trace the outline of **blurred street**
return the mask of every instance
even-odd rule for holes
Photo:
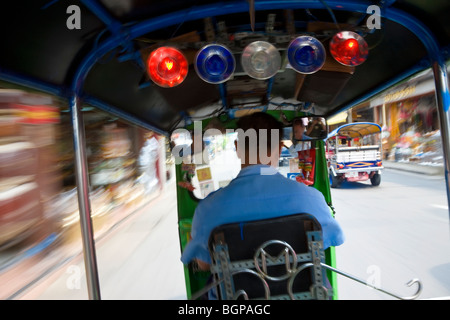
[[[346,233],[346,241],[341,247],[337,247],[337,268],[402,296],[409,296],[415,292],[415,286],[409,289],[405,284],[415,277],[422,281],[423,291],[419,298],[423,299],[450,296],[450,253],[449,214],[443,176],[421,174],[389,169],[384,169],[380,187],[372,187],[370,182],[344,182],[340,188],[332,190],[333,201],[336,211],[336,217]],[[339,299],[392,299],[392,297],[369,288],[338,275]]]
[[[168,182],[163,193],[129,218],[109,234],[97,242],[96,247],[102,299],[186,299],[183,268],[180,257],[177,223],[175,181]],[[23,295],[21,299],[88,299],[85,271],[82,254],[76,259],[71,261]]]
[[[423,289],[420,298],[432,298],[450,296],[450,253],[449,218],[443,177],[417,174],[390,169],[385,169],[380,187],[372,187],[369,182],[343,183],[340,189],[331,189],[337,218],[346,233],[346,243],[337,249],[337,267],[344,271],[401,296],[410,296],[416,289],[405,285],[410,279],[418,278],[422,281]],[[150,206],[135,215],[98,243],[97,249],[102,299],[185,299],[183,269],[180,260],[176,218],[175,189],[172,181],[166,187],[166,192],[152,202]],[[20,297],[27,299],[86,299],[87,295],[82,256],[63,266],[59,271]],[[339,299],[393,299],[389,296],[338,275]]]

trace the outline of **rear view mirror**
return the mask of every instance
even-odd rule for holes
[[[297,117],[293,119],[292,124],[292,140],[295,141],[320,140],[327,139],[327,126],[326,121],[324,117],[308,116],[304,117]]]

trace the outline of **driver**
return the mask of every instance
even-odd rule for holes
[[[344,242],[344,234],[338,222],[331,216],[329,208],[322,193],[315,189],[286,178],[275,170],[278,163],[279,154],[282,146],[281,137],[282,124],[270,115],[265,113],[256,113],[239,119],[238,126],[243,130],[238,130],[238,140],[246,138],[242,133],[252,129],[256,131],[258,140],[256,149],[246,143],[244,151],[237,147],[238,155],[241,159],[241,170],[237,177],[231,181],[229,185],[212,193],[206,198],[199,202],[192,221],[191,240],[187,245],[181,257],[182,262],[186,264],[195,259],[200,269],[208,271],[211,260],[208,249],[208,241],[211,231],[217,226],[230,223],[260,220],[301,213],[308,213],[314,216],[322,226],[324,250],[330,246],[338,246]],[[264,158],[271,158],[269,165],[263,164],[258,155],[256,163],[252,163],[252,153],[261,147],[260,141],[266,140],[268,156]],[[279,135],[273,140],[271,134]],[[271,141],[277,141],[274,146]],[[260,137],[264,134],[266,139]]]
[[[306,150],[311,148],[310,142],[307,140],[312,140],[312,138],[305,134],[307,118],[297,118],[293,120],[292,126],[293,134],[293,140],[292,138],[293,144],[289,148],[290,153],[294,158],[298,158],[298,152],[301,151]]]
[[[293,125],[292,123],[293,129],[294,139],[292,139],[298,141],[303,140],[311,140],[311,138],[305,134],[306,128],[305,130],[306,126],[307,118],[297,118],[293,120]]]

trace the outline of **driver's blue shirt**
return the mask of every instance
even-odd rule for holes
[[[315,217],[321,225],[323,232],[323,241],[325,249],[331,246],[338,246],[344,242],[344,235],[342,229],[333,217],[322,193],[315,189],[293,180],[288,179],[279,173],[272,167],[265,165],[252,165],[242,169],[236,178],[232,180],[228,186],[218,190],[199,202],[192,221],[191,240],[184,249],[181,260],[185,265],[195,258],[211,264],[208,248],[208,241],[211,231],[219,225],[238,222],[266,219],[301,213],[308,213]]]

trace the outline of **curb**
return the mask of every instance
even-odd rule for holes
[[[415,163],[401,162],[397,162],[393,161],[383,160],[383,167],[385,168],[411,172],[416,173],[430,175],[444,175],[444,168],[442,165],[436,166],[426,165],[422,165]]]

